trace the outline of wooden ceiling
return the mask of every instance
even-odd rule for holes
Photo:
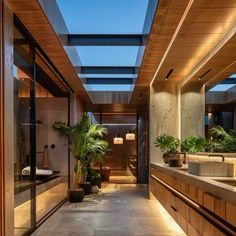
[[[232,29],[236,22],[236,0],[230,0],[225,1],[219,0],[213,0],[209,1],[201,0],[188,1],[184,0],[160,0],[158,6],[149,38],[139,73],[136,86],[132,100],[133,103],[141,90],[147,90],[152,81],[154,84],[163,82],[170,69],[174,69],[167,83],[176,83],[182,86],[194,81],[201,83],[205,83],[209,86],[214,79],[214,82],[221,80],[227,75],[235,72],[235,64],[232,64],[236,58],[235,50],[236,46],[234,36],[225,43],[220,50],[216,47],[224,38],[226,33]],[[209,69],[211,70],[201,82],[197,79]],[[218,75],[219,71],[224,74]],[[207,62],[203,61],[208,57]]]
[[[172,83],[184,86],[191,82],[203,83],[210,87],[214,84],[224,79],[229,75],[235,72],[236,68],[235,54],[236,44],[234,33],[229,37],[227,41],[224,41],[225,34],[232,29],[236,22],[236,0],[159,0],[153,23],[144,55],[139,72],[130,107],[121,105],[122,109],[115,105],[107,106],[107,108],[118,111],[126,109],[131,110],[137,108],[138,104],[147,104],[149,96],[149,86],[151,82],[156,83]],[[57,36],[50,25],[38,2],[34,0],[8,0],[14,12],[32,35],[54,64],[62,75],[68,81],[71,86],[86,102],[90,102],[89,97],[85,91],[72,65]],[[197,79],[209,69],[211,70],[201,81]],[[164,79],[172,68],[173,72],[167,82]],[[224,42],[219,50],[219,46],[223,40]]]
[[[38,1],[34,0],[8,0],[8,2],[13,11],[38,44],[43,50],[53,63],[60,73],[66,80],[74,91],[79,94],[81,99],[87,103],[91,103],[88,95],[84,89],[82,84],[77,75],[74,68],[71,63],[58,37],[54,31],[42,9]]]

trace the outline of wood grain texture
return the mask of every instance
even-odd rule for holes
[[[70,60],[63,47],[61,42],[61,38],[56,34],[47,17],[43,11],[38,1],[32,0],[20,0],[22,1],[14,0],[8,0],[9,4],[16,15],[22,23],[30,33],[39,45],[47,55],[67,82],[69,83],[73,90],[80,94],[80,98],[86,102],[90,103],[90,100],[81,82],[78,77]],[[55,10],[50,12],[55,13]],[[51,1],[46,1],[49,3]]]
[[[14,230],[14,156],[15,152],[14,131],[14,90],[13,71],[12,66],[13,68],[13,13],[10,8],[6,1],[4,0],[3,11],[3,26],[4,24],[3,32],[4,56],[3,60],[4,92],[3,117],[4,121],[3,125],[4,125],[4,171],[4,196],[5,200],[4,204],[5,224],[5,235],[14,235],[13,228]]]
[[[211,1],[195,0],[192,5],[176,37],[158,71],[154,79],[154,75],[160,63],[167,48],[186,7],[189,1],[181,0],[182,1],[162,0],[159,3],[151,30],[148,42],[141,65],[132,99],[132,103],[140,92],[139,87],[148,87],[153,78],[157,84],[162,82],[170,69],[174,69],[169,80],[175,84],[181,84],[195,68],[208,54],[224,36],[236,24],[236,6],[235,1],[227,1],[215,0]],[[207,83],[207,86],[211,86],[212,84],[222,80],[235,71],[235,64],[228,68],[235,60],[235,36],[225,44],[202,68],[192,75],[187,84],[198,80],[199,77],[210,68],[213,70],[204,77],[204,81],[197,82],[203,84]]]
[[[3,179],[4,173],[3,167],[4,165],[4,151],[3,146],[4,148],[3,139],[3,65],[2,61],[3,61],[2,36],[3,25],[2,24],[2,18],[3,12],[2,10],[3,4],[2,0],[0,0],[0,46],[0,92],[0,235],[4,235],[5,228],[4,225],[4,177]]]

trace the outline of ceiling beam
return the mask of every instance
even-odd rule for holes
[[[86,78],[86,84],[134,84],[132,83],[136,80],[132,78]]]
[[[68,41],[68,46],[141,46],[145,45],[146,40],[148,35],[144,35],[140,34],[141,35],[131,34],[132,35],[127,34],[123,35],[124,34],[69,34],[67,35]]]
[[[138,67],[126,66],[90,66],[83,66],[81,67],[75,67],[76,72],[79,74],[136,74],[138,71]]]

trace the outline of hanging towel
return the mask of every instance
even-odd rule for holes
[[[53,171],[52,170],[38,169],[36,166],[36,175],[52,175],[53,173]],[[28,166],[23,169],[22,170],[22,174],[25,175],[30,175],[30,166]]]

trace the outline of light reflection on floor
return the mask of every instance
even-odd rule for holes
[[[185,236],[185,234],[173,219],[166,211],[157,200],[147,200],[146,195],[147,191],[143,185],[129,184],[117,184],[105,183],[99,194],[87,196],[82,203],[76,204],[66,203],[32,235],[37,236],[73,235],[94,236],[134,236],[138,235],[147,236]]]

